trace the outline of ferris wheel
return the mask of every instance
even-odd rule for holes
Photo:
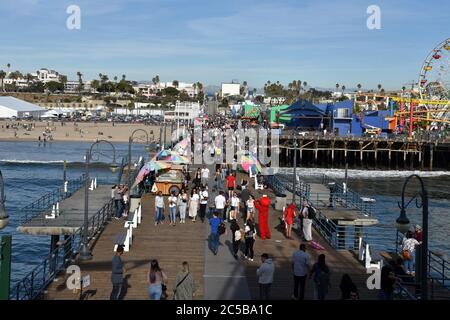
[[[422,99],[441,100],[450,100],[450,38],[448,38],[433,49],[428,55],[423,64],[419,79],[419,86],[420,94]]]
[[[444,119],[446,120],[450,118],[450,37],[437,45],[427,56],[422,66],[419,78],[419,90],[421,99],[428,100],[439,101],[439,104],[429,104],[425,103],[424,107],[428,110],[434,110],[433,118],[437,120]],[[434,122],[432,126],[437,125]]]

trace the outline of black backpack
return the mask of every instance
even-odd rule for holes
[[[308,219],[311,219],[312,220],[316,218],[316,209],[311,206],[308,206]]]
[[[224,222],[221,222],[219,226],[218,227],[218,234],[221,235],[225,233],[226,229]]]

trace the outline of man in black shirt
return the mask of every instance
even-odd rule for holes
[[[394,286],[396,282],[396,278],[394,272],[393,262],[392,260],[389,264],[382,267],[381,272],[380,290],[379,295],[380,300],[393,300],[393,296]]]

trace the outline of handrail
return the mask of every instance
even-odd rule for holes
[[[84,226],[81,226],[76,232],[65,239],[63,244],[58,246],[38,265],[20,281],[14,284],[11,290],[10,297],[11,300],[33,300],[38,298],[59,273],[63,271],[69,263],[74,261],[79,249],[80,241]],[[89,219],[88,226],[88,240],[94,239],[97,234],[102,231],[103,227],[113,214],[114,208],[114,203],[112,199],[107,203],[93,216]]]
[[[85,186],[85,178],[84,173],[82,176],[74,180],[69,180],[67,184],[67,192],[64,192],[64,187],[60,187],[55,190],[45,194],[38,199],[27,205],[19,210],[25,214],[20,222],[23,224],[28,222],[35,217],[51,207],[53,205],[69,197],[75,192]]]

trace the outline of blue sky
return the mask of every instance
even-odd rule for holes
[[[96,77],[100,72],[110,76],[126,74],[128,79],[149,80],[158,73],[162,81],[200,81],[207,85],[235,80],[247,80],[250,86],[262,87],[267,80],[287,83],[295,79],[305,81],[313,87],[334,87],[335,83],[345,84],[348,89],[360,82],[364,88],[375,88],[379,82],[387,89],[397,89],[417,78],[423,60],[434,46],[450,36],[449,20],[450,2],[446,0],[421,1],[417,0],[344,0],[340,1],[322,0],[226,0],[13,0],[0,0],[0,69],[6,70],[6,63],[11,63],[12,69],[30,73],[44,66],[68,75],[69,79],[75,79],[78,70],[88,78]],[[381,8],[381,30],[370,30],[366,27],[367,7],[373,3]],[[81,8],[81,30],[66,29],[67,8],[72,3]]]

